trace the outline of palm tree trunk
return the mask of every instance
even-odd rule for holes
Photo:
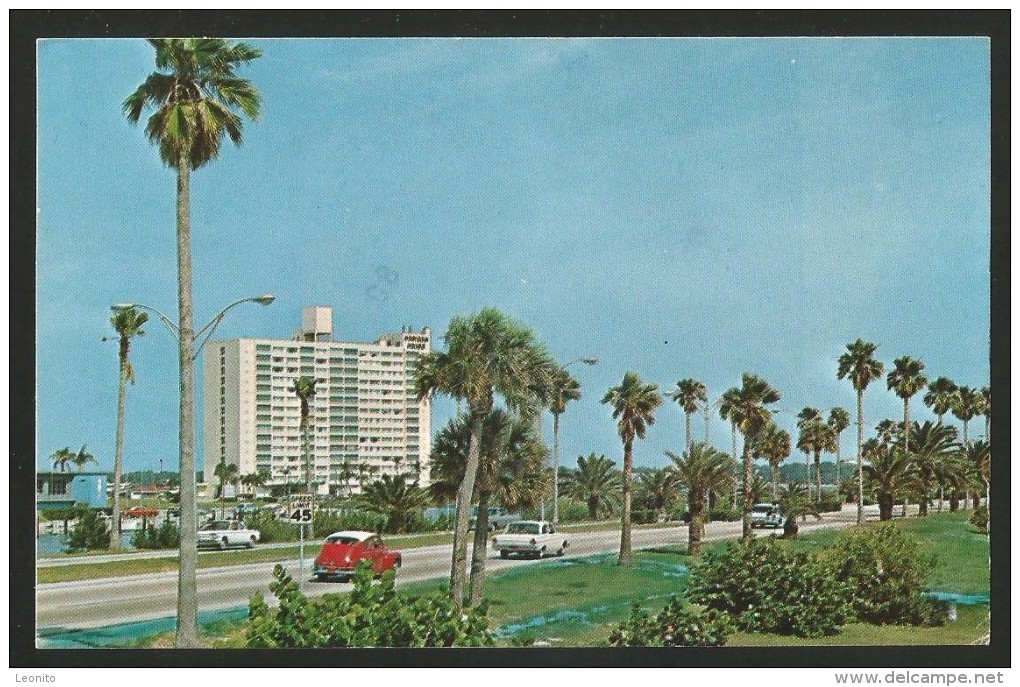
[[[195,648],[199,646],[197,587],[197,531],[195,445],[195,364],[190,241],[190,166],[183,154],[177,166],[177,235],[179,286],[179,356],[180,378],[179,439],[181,491],[181,537],[179,559],[178,606],[175,645],[179,648]]]
[[[963,443],[965,447],[969,448],[968,427],[968,420],[963,420]]]
[[[589,516],[591,520],[596,520],[598,512],[599,498],[596,496],[589,496],[587,499],[587,505]]]
[[[705,500],[703,495],[699,494],[698,496],[690,501],[692,506],[688,533],[689,551],[689,555],[693,557],[699,556],[701,551],[702,530],[704,525],[704,512]]]
[[[554,469],[553,492],[553,523],[558,525],[558,478],[560,451],[559,430],[559,413],[553,413],[554,423],[554,438],[553,455]]]
[[[821,452],[816,449],[814,459],[816,490],[816,502],[821,503],[822,489],[820,463]]]
[[[620,550],[618,560],[618,565],[623,566],[629,565],[631,560],[631,498],[633,463],[632,440],[625,440],[624,445],[623,495],[622,502],[621,537]]]
[[[772,490],[773,502],[778,501],[778,494],[780,474],[780,468],[778,464],[774,463],[770,463],[772,478]]]
[[[121,521],[120,506],[120,486],[123,468],[123,445],[125,418],[127,371],[127,339],[122,337],[120,343],[120,355],[117,416],[113,484],[112,515],[110,537],[110,549],[120,549],[120,525]]]
[[[450,594],[453,602],[460,609],[464,603],[465,580],[467,573],[467,538],[471,509],[471,500],[480,465],[480,450],[483,427],[483,419],[486,413],[472,412],[471,434],[469,439],[468,454],[464,477],[458,490],[456,500],[457,506],[453,545]]]
[[[840,433],[836,433],[836,454],[835,479],[837,490],[837,496],[839,492],[841,481],[840,469],[841,463],[841,448]]]
[[[811,485],[810,455],[810,451],[805,451],[805,474],[804,483],[808,498],[810,499]],[[806,519],[806,513],[802,519]]]
[[[753,463],[751,455],[751,441],[747,434],[745,434],[743,448],[743,472],[744,476],[743,497],[742,538],[746,540],[752,538],[751,517],[751,512],[753,505],[752,483],[753,477]]]
[[[307,400],[302,399],[302,406],[301,426],[303,458],[304,456],[306,490],[309,500],[309,505],[312,510],[312,519],[307,525],[307,529],[306,533],[308,538],[314,538],[314,504],[313,481],[312,477],[313,473],[312,460],[309,438],[309,421],[310,411]]]
[[[686,441],[685,446],[689,451],[693,443],[692,424],[692,413],[685,413],[685,435]]]
[[[857,505],[857,516],[856,521],[858,525],[863,524],[864,520],[863,505],[864,498],[863,491],[863,462],[862,458],[863,444],[863,389],[857,389],[857,413],[858,417],[857,430],[857,480],[858,484]]]
[[[476,518],[472,552],[472,560],[470,578],[470,596],[469,605],[474,606],[482,602],[484,595],[485,571],[488,535],[488,510],[491,493],[487,488],[478,491],[478,514]]]
[[[880,521],[886,521],[891,520],[893,516],[893,509],[895,501],[894,496],[891,492],[883,491],[879,495]]]
[[[704,410],[704,420],[705,428],[704,441],[706,445],[709,444],[710,434],[710,415],[709,404],[706,402]]]
[[[929,471],[925,469],[922,469],[921,474],[921,491],[918,516],[923,518],[929,514],[928,506],[930,490],[931,475]]]

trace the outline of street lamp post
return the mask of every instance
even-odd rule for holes
[[[267,306],[276,299],[271,293],[239,299],[227,305],[205,325],[192,332],[190,315],[186,318],[182,309],[181,324],[177,325],[165,314],[153,307],[137,303],[112,304],[111,309],[117,311],[138,308],[155,313],[179,343],[180,384],[179,437],[180,493],[180,531],[177,636],[198,638],[197,563],[197,508],[195,450],[196,417],[195,408],[195,360],[228,311],[241,303],[252,302]]]
[[[554,415],[554,445],[553,449],[554,467],[553,498],[553,523],[558,525],[558,476],[560,461],[559,422],[559,413]],[[574,359],[563,365],[563,370],[571,365],[579,362],[589,366],[593,366],[598,364],[599,358],[590,356]]]

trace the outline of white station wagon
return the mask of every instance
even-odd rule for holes
[[[556,532],[555,526],[551,522],[545,521],[522,521],[510,522],[504,533],[497,534],[492,541],[493,548],[499,551],[501,558],[508,558],[511,553],[539,558],[548,555],[562,556],[564,552],[569,546],[569,541],[565,535]]]
[[[198,532],[198,547],[203,548],[207,547],[212,548],[225,549],[232,546],[239,547],[253,548],[260,539],[260,531],[253,529],[247,528],[242,521],[232,520],[215,520],[200,528]]]

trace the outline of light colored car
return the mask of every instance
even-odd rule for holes
[[[247,528],[242,521],[234,520],[215,520],[201,527],[198,532],[198,548],[212,548],[225,549],[231,547],[240,547],[253,548],[258,542],[260,538],[260,531],[253,529]]]
[[[751,512],[751,527],[766,528],[778,528],[783,526],[783,517],[780,508],[777,504],[765,503],[753,504]]]
[[[499,551],[502,558],[508,558],[511,554],[524,555],[540,558],[546,555],[562,556],[564,552],[569,546],[569,541],[565,535],[557,532],[553,523],[546,521],[527,521],[521,520],[509,523],[505,532],[495,536],[492,541],[493,548]]]
[[[508,513],[505,509],[498,507],[492,507],[488,509],[488,531],[491,532],[501,531],[512,522],[520,520],[520,514],[516,513]],[[476,527],[477,515],[477,508],[475,508],[472,516],[469,522],[469,531],[473,531]]]

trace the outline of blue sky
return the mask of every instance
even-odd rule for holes
[[[461,39],[253,40],[265,55],[242,72],[264,95],[263,117],[246,127],[244,147],[225,146],[220,159],[192,175],[192,244],[197,322],[239,297],[273,291],[276,303],[232,310],[216,337],[289,337],[305,304],[333,305],[335,336],[342,340],[368,340],[406,324],[444,332],[451,316],[493,305],[530,325],[560,361],[598,355],[598,367],[572,366],[585,395],[563,417],[563,461],[594,451],[620,461],[621,445],[602,395],[630,369],[669,390],[683,377],[701,379],[715,398],[746,371],[762,375],[784,394],[776,420],[790,431],[802,406],[855,408],[851,384],[836,379],[836,358],[858,337],[878,343],[880,360],[919,356],[930,374],[977,387],[989,384],[989,51],[982,38],[733,39]],[[37,296],[38,466],[58,447],[87,445],[105,469],[113,466],[118,357],[109,322],[109,304],[134,300],[176,313],[174,179],[138,126],[127,124],[119,105],[154,68],[152,48],[142,40],[49,40],[39,43]],[[177,456],[177,370],[174,339],[155,321],[131,349],[138,383],[129,389],[125,449],[126,469],[175,467]],[[665,465],[664,451],[680,445],[684,415],[669,402],[636,450],[637,465]],[[865,425],[902,414],[902,405],[881,381],[865,392]],[[712,422],[712,443],[729,450],[729,427]],[[452,403],[436,403],[436,429],[451,415]],[[911,412],[920,420],[932,417],[917,399]],[[843,436],[844,457],[854,451],[850,431]]]

